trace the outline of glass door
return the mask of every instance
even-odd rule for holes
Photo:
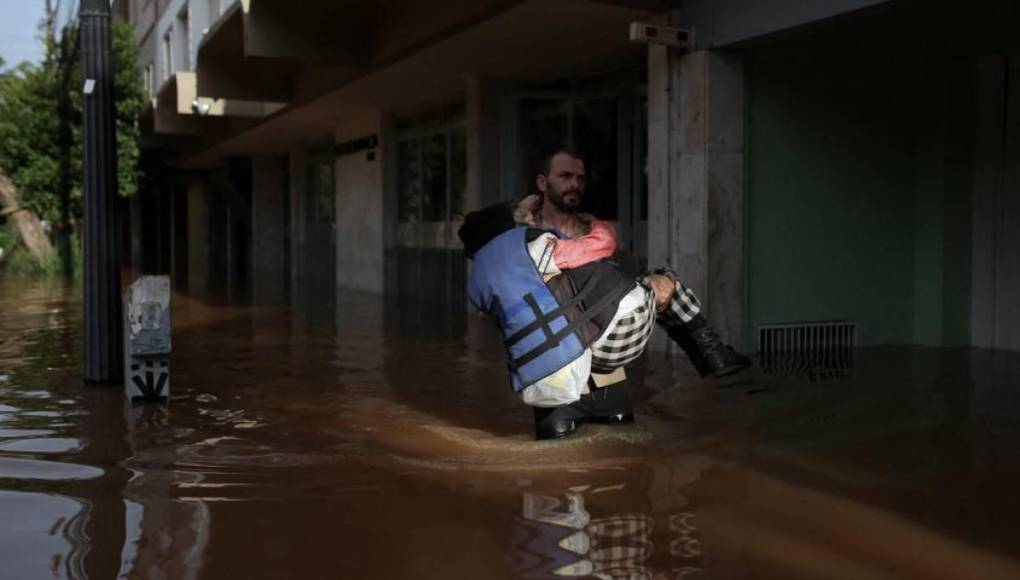
[[[636,68],[598,78],[567,82],[518,94],[517,182],[520,196],[536,192],[535,178],[543,157],[557,148],[566,147],[577,150],[586,157],[587,185],[582,211],[616,223],[620,236],[621,248],[635,255],[639,262],[647,256],[647,179],[645,169],[647,154],[647,100],[644,82],[644,69]]]
[[[333,304],[335,300],[336,272],[335,186],[335,158],[331,149],[309,153],[305,163],[305,183],[303,205],[303,222],[304,236],[298,246],[298,274],[301,296],[310,304]]]

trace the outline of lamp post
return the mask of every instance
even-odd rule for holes
[[[87,384],[118,384],[122,381],[123,365],[118,235],[115,208],[117,192],[116,151],[113,87],[113,64],[111,60],[111,13],[109,0],[81,0],[79,12],[83,77],[83,208],[84,340],[84,379]]]

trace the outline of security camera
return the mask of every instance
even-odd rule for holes
[[[631,41],[649,44],[656,44],[688,49],[692,48],[694,44],[694,34],[692,30],[639,22],[633,22],[630,26],[629,37]]]
[[[211,109],[211,104],[206,101],[202,101],[198,99],[194,99],[191,104],[192,110],[197,114],[203,116],[207,115]]]

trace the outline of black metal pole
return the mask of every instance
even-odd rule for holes
[[[83,170],[84,176],[83,191],[84,348],[84,379],[87,384],[116,384],[122,381],[122,342],[119,251],[115,207],[117,192],[116,150],[113,87],[113,64],[111,60],[110,0],[81,0],[79,14],[83,76]]]

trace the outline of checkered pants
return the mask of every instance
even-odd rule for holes
[[[637,281],[645,293],[645,300],[638,308],[616,321],[608,333],[592,344],[592,370],[598,372],[608,372],[634,361],[643,353],[656,322],[665,328],[669,328],[689,322],[700,313],[701,305],[695,294],[676,278],[674,294],[667,307],[661,312],[656,313],[656,300],[654,291],[645,276]]]

